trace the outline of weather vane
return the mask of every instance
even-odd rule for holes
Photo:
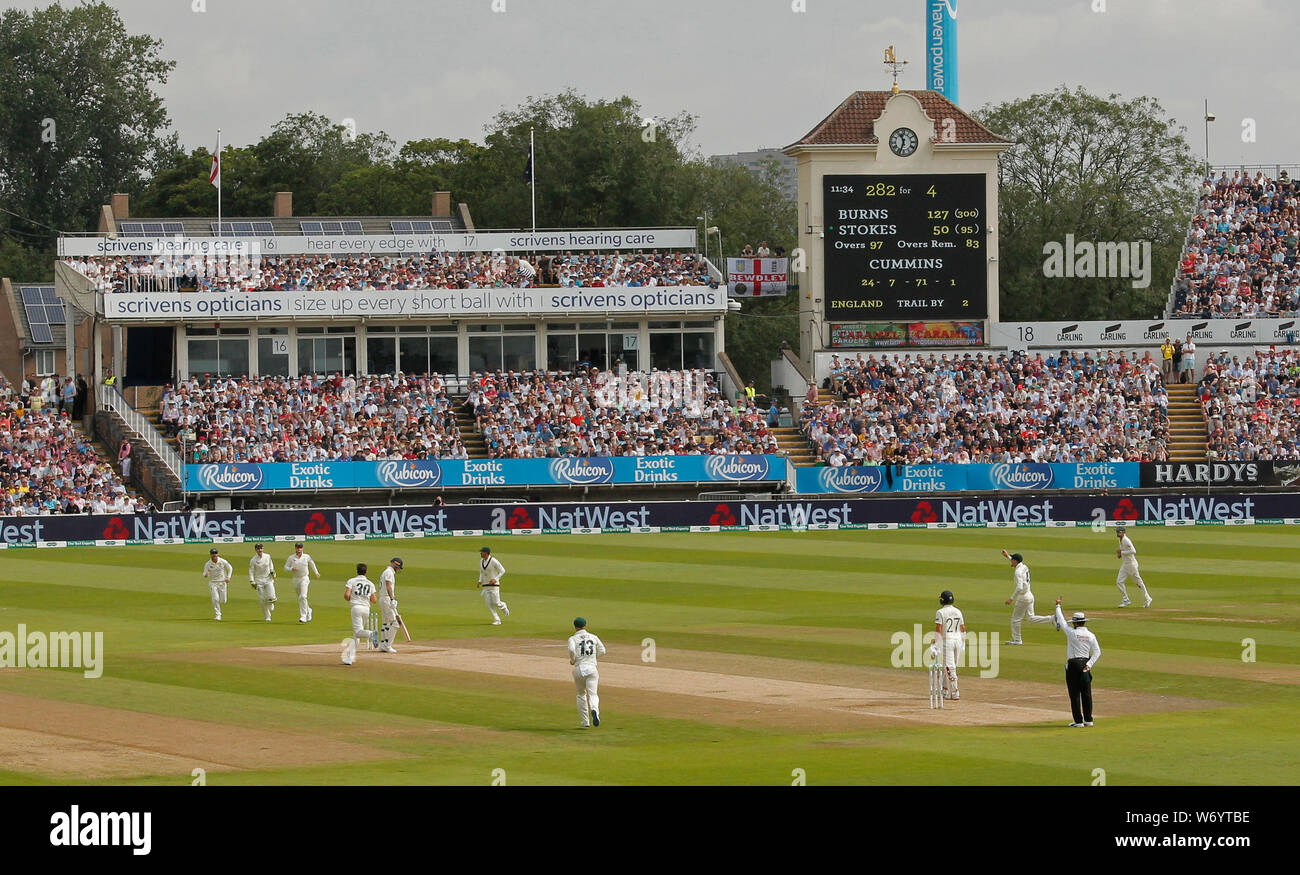
[[[892,93],[895,94],[899,93],[898,80],[898,76],[903,67],[909,62],[905,60],[901,61],[897,60],[895,55],[894,46],[890,45],[885,51],[884,60],[885,67],[892,73],[893,78]]]

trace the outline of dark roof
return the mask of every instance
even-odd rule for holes
[[[44,283],[13,283],[12,287],[19,321],[17,327],[19,334],[19,338],[25,349],[45,349],[58,350],[66,347],[66,325],[61,322],[51,322],[50,326],[53,339],[51,343],[38,343],[33,339],[24,301],[23,289],[54,288],[54,282]]]
[[[878,144],[879,140],[874,131],[874,122],[881,116],[887,101],[894,95],[889,91],[857,91],[852,94],[807,134],[785,150],[801,146]],[[952,118],[956,126],[955,140],[949,141],[957,144],[996,143],[1011,144],[1010,140],[992,133],[963,110],[938,92],[926,90],[908,90],[899,92],[911,95],[918,100],[927,116],[938,123],[941,119]]]
[[[223,224],[238,222],[267,222],[271,224],[275,236],[302,236],[301,222],[360,222],[364,235],[378,235],[393,234],[392,222],[450,222],[454,233],[466,230],[457,211],[452,215],[440,216],[425,215],[419,216],[294,216],[288,217],[223,215],[221,219]],[[184,234],[188,237],[208,237],[213,235],[213,224],[218,220],[215,215],[204,217],[182,219],[133,216],[115,219],[119,227],[124,223],[148,223],[179,222],[184,225]]]

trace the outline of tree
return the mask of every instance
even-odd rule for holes
[[[1106,98],[1061,86],[1056,90],[984,108],[975,115],[987,128],[1015,142],[999,163],[1000,202],[999,226],[1001,318],[1012,320],[1051,320],[1149,318],[1164,310],[1173,273],[1186,232],[1192,192],[1201,168],[1183,134],[1154,98],[1125,99],[1113,94]],[[1150,286],[1137,290],[1131,277],[1061,278],[1045,276],[1046,245],[1065,245],[1067,233],[1077,242],[1151,243]]]
[[[724,252],[716,265],[725,272],[725,257],[739,255],[747,243],[755,248],[763,241],[789,251],[797,241],[796,204],[780,189],[780,163],[770,159],[757,175],[741,165],[727,162],[701,162],[694,166],[702,208],[721,232]],[[753,379],[759,392],[770,393],[771,361],[776,358],[783,340],[798,348],[799,336],[797,290],[786,296],[744,299],[740,313],[729,313],[725,323],[727,354],[744,380]]]
[[[529,128],[535,132],[537,227],[558,228],[629,227],[693,223],[694,217],[683,168],[686,161],[685,143],[694,127],[694,119],[684,113],[670,119],[645,119],[638,103],[629,97],[591,102],[570,90],[558,95],[530,99],[516,110],[503,110],[489,127],[484,152],[474,157],[463,180],[478,225],[482,227],[528,227],[531,222],[530,190],[523,177],[529,152]]]
[[[29,13],[11,8],[0,14],[0,205],[34,222],[67,230],[92,230],[100,207],[114,191],[136,191],[167,146],[168,115],[156,88],[164,84],[175,63],[161,57],[161,42],[149,36],[128,34],[116,10],[101,2],[66,8],[55,5]],[[12,216],[0,217],[0,230],[12,229]]]

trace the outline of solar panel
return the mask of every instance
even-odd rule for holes
[[[44,308],[46,317],[45,321],[51,324],[62,324],[66,322],[66,315],[64,307],[60,306],[48,306]]]
[[[41,295],[41,299],[46,305],[57,304],[61,303],[55,292],[55,287],[51,286],[44,286],[39,289]]]
[[[134,237],[135,236],[143,236],[143,231],[140,223],[136,222],[122,222],[118,224],[118,232],[120,236]]]
[[[166,235],[184,235],[184,224],[181,222],[165,222],[163,225],[163,230]]]
[[[452,232],[454,228],[451,222],[443,220],[444,221],[435,221],[431,222],[432,230],[438,232]]]
[[[274,236],[274,227],[272,222],[266,221],[252,222],[254,235],[263,236]]]
[[[342,221],[342,233],[352,235],[363,235],[363,230],[362,223],[359,221]]]
[[[395,234],[404,234],[412,232],[412,223],[408,221],[392,221],[390,222],[392,230]]]
[[[411,224],[411,230],[415,233],[422,233],[426,234],[432,232],[433,228],[432,222],[428,221],[413,221]]]
[[[303,234],[310,234],[319,235],[322,231],[321,222],[315,221],[304,221],[300,223],[300,227]]]
[[[321,232],[325,235],[342,235],[343,231],[342,224],[339,222],[321,222]]]
[[[21,295],[25,306],[43,303],[42,289],[38,287],[25,286],[20,288]]]
[[[145,236],[161,236],[163,233],[163,225],[160,223],[143,223],[142,228]]]
[[[53,336],[50,325],[43,323],[30,323],[31,335],[32,341],[36,343],[53,343]]]

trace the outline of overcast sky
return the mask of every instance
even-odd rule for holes
[[[352,118],[360,131],[384,130],[399,143],[423,137],[483,139],[484,127],[499,110],[570,87],[591,98],[633,96],[648,115],[673,115],[683,110],[699,117],[694,145],[707,155],[793,143],[854,90],[888,88],[881,55],[890,43],[909,64],[899,83],[905,88],[924,88],[924,0],[804,0],[807,12],[794,13],[789,0],[121,0],[115,4],[131,32],[153,34],[177,65],[163,92],[173,122],[187,148],[212,142],[219,126],[225,142],[241,145],[256,141],[287,113],[314,110],[336,120]],[[1300,2],[1278,0],[959,0],[960,103],[967,110],[1068,84],[1103,94],[1152,95],[1183,125],[1198,156],[1204,151],[1203,100],[1219,118],[1209,129],[1212,163],[1300,163],[1300,64],[1293,44],[1300,27]],[[1257,143],[1241,142],[1244,118],[1257,122]],[[29,10],[49,3],[10,3]]]

